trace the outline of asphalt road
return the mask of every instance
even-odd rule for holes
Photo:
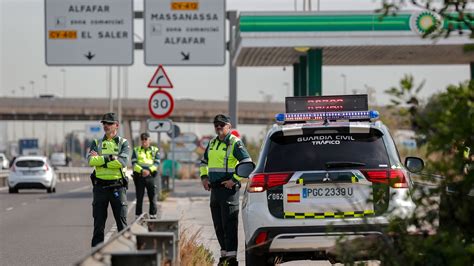
[[[57,184],[57,193],[48,195],[45,190],[20,190],[20,194],[9,194],[7,188],[0,188],[0,265],[70,265],[87,254],[91,250],[90,243],[93,229],[92,210],[92,187],[89,180],[76,180],[68,182],[61,182]],[[134,203],[135,195],[133,183],[128,192],[129,209],[128,222],[133,223],[135,207]],[[110,207],[105,231],[110,236],[114,229],[115,223]],[[144,205],[145,211],[149,206]]]

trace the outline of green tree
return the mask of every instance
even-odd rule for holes
[[[403,117],[407,117],[410,124],[411,130],[416,130],[418,127],[416,118],[418,114],[418,110],[420,105],[420,102],[418,94],[422,89],[426,81],[424,80],[416,86],[414,81],[414,77],[409,74],[405,74],[405,76],[400,80],[399,87],[392,87],[384,92],[391,96],[389,108],[397,110],[399,115]]]
[[[468,195],[473,188],[474,175],[472,155],[465,152],[473,149],[474,115],[474,81],[448,86],[446,91],[432,96],[425,105],[418,105],[418,112],[414,113],[411,117],[417,125],[416,132],[425,137],[428,156],[425,176],[433,176],[429,173],[435,173],[443,177],[436,188],[429,190],[424,187],[415,187],[415,191],[411,196],[417,206],[412,216],[403,219],[398,218],[391,221],[389,233],[393,238],[392,242],[385,242],[387,248],[382,248],[377,255],[387,265],[472,265],[474,261],[474,221],[472,213],[474,212],[474,196]],[[410,90],[404,90],[402,94],[396,94],[400,99],[409,99],[418,97],[410,94]]]
[[[461,35],[467,32],[469,33],[471,38],[474,38],[474,13],[469,5],[472,0],[446,0],[442,1],[434,0],[381,0],[381,7],[378,12],[382,13],[382,17],[389,15],[396,15],[402,7],[408,4],[411,4],[415,6],[429,11],[438,16],[437,23],[433,24],[425,33],[422,37],[428,37],[437,38],[442,36],[449,37],[453,32],[457,32]]]

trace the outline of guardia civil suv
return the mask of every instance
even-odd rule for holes
[[[408,215],[414,208],[414,204],[407,195],[412,186],[411,176],[402,164],[395,145],[386,126],[381,122],[376,120],[378,113],[374,111],[368,111],[367,95],[348,95],[346,96],[290,97],[286,99],[286,113],[277,115],[278,124],[274,125],[269,131],[261,149],[258,164],[250,176],[243,198],[242,210],[246,249],[246,265],[273,265],[276,257],[280,262],[303,259],[328,259],[328,250],[334,250],[336,242],[342,239],[349,240],[369,238],[383,234],[391,215]],[[409,157],[406,163],[422,168],[423,161],[419,158]]]

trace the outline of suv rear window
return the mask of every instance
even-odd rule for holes
[[[20,160],[22,161],[17,161],[15,165],[17,166],[15,167],[27,167],[31,168],[38,167],[42,167],[44,164],[44,162],[39,160]]]
[[[277,132],[271,137],[265,165],[265,172],[276,172],[324,170],[339,163],[341,168],[345,167],[370,169],[385,168],[389,167],[389,158],[382,137],[383,133],[375,129],[371,129],[369,134],[332,133],[328,134],[308,134],[292,136],[284,136],[282,132]],[[355,163],[344,166],[345,161]]]

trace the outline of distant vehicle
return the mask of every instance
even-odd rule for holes
[[[22,155],[39,155],[40,153],[38,143],[38,139],[20,139],[19,142],[19,154]]]
[[[68,166],[68,159],[65,153],[60,152],[58,153],[52,153],[50,157],[50,161],[52,166]]]
[[[1,169],[8,169],[9,167],[9,161],[4,153],[0,153],[0,163]]]
[[[403,216],[411,213],[416,205],[408,196],[412,188],[411,171],[416,172],[423,168],[423,161],[415,157],[408,157],[403,165],[387,127],[381,121],[374,121],[378,115],[375,111],[368,111],[365,95],[347,95],[343,96],[322,96],[307,99],[303,97],[292,97],[286,102],[287,113],[277,115],[277,123],[268,133],[261,150],[259,159],[255,169],[249,178],[242,202],[242,215],[245,234],[246,265],[272,265],[276,257],[283,262],[292,260],[307,259],[324,260],[333,258],[329,250],[334,249],[338,239],[344,236],[346,241],[357,239],[368,241],[382,235],[388,226],[390,215]]]
[[[46,189],[48,193],[52,193],[56,192],[56,187],[57,177],[53,169],[45,156],[23,156],[15,159],[15,161],[12,166],[8,178],[9,193],[18,193],[18,189]]]

